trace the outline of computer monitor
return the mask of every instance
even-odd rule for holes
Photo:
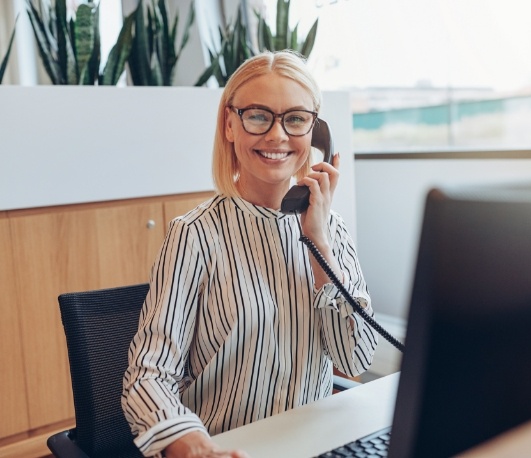
[[[480,443],[531,418],[531,183],[511,186],[493,186],[486,188],[434,189],[427,196],[414,283],[412,291],[402,369],[394,415],[389,458],[449,457]]]

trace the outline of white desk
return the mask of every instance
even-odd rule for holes
[[[382,378],[334,395],[327,398],[232,430],[213,437],[214,441],[225,449],[238,449],[246,451],[253,458],[307,458],[320,454],[337,446],[356,439],[391,424],[399,377],[397,373]]]

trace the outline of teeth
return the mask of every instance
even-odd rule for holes
[[[259,154],[266,158],[271,159],[277,160],[285,158],[289,155],[288,154],[287,152],[281,153],[272,153],[261,151],[259,151]]]

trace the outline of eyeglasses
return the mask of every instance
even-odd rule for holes
[[[310,132],[313,126],[318,114],[317,112],[302,110],[291,110],[283,113],[277,114],[265,108],[255,108],[253,107],[241,109],[231,106],[229,108],[235,112],[240,117],[244,130],[248,133],[254,135],[261,135],[270,131],[274,124],[276,118],[280,118],[282,127],[287,134],[291,136],[303,136]]]

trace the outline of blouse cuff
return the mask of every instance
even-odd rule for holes
[[[337,286],[332,283],[327,283],[319,289],[314,288],[315,299],[314,300],[314,307],[318,309],[330,309],[340,313],[341,318],[346,318],[354,313],[354,308],[343,296]],[[367,299],[357,290],[352,291],[347,285],[344,285],[354,298],[358,300],[363,309],[367,307],[368,303]]]
[[[209,435],[205,427],[194,413],[178,419],[168,419],[156,424],[134,439],[135,444],[145,456],[152,456],[156,458],[164,456],[162,452],[168,446],[176,440],[188,433],[195,431],[200,431],[204,433],[208,436]]]

